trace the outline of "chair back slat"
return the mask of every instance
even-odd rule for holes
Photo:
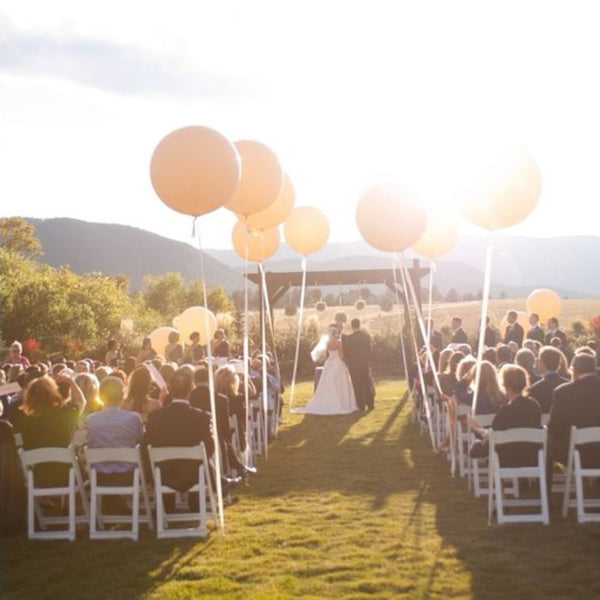
[[[85,452],[86,458],[89,464],[93,464],[107,462],[121,462],[138,463],[140,458],[139,445],[134,448],[121,447],[99,448],[90,448],[85,445]]]
[[[148,451],[152,461],[157,463],[169,460],[179,460],[183,459],[202,460],[205,455],[204,452],[204,445],[202,442],[200,445],[188,447],[156,447],[148,446]]]
[[[578,428],[572,427],[571,433],[572,443],[576,446],[592,443],[600,443],[600,427]]]
[[[545,444],[547,436],[547,431],[543,428],[514,428],[506,430],[490,432],[490,442],[493,438],[493,442],[495,446],[514,443],[528,443]]]
[[[62,463],[73,464],[74,460],[73,450],[71,448],[53,447],[47,447],[28,450],[19,450],[22,462],[25,467],[31,467],[43,463]]]

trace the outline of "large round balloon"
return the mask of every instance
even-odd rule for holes
[[[535,208],[541,195],[542,181],[540,168],[534,158],[525,149],[515,149],[507,153],[498,164],[494,165],[476,188],[465,194],[457,202],[457,207],[464,217],[476,225],[491,231],[516,225],[526,218]]]
[[[522,311],[517,311],[517,321],[523,328],[526,333],[529,328],[529,322],[527,313]],[[500,323],[500,335],[503,340],[506,332],[506,328],[508,327],[508,321],[507,314],[505,314]]]
[[[400,252],[412,246],[422,235],[425,230],[427,219],[427,213],[422,203],[415,195],[396,183],[390,182],[381,182],[363,192],[358,202],[356,217],[358,228],[364,240],[376,249],[388,252]]]
[[[285,221],[288,217],[293,209],[295,202],[295,192],[294,187],[288,175],[284,173],[284,182],[280,193],[275,202],[262,211],[250,215],[246,217],[239,215],[240,219],[252,229],[262,231],[276,227]]]
[[[547,323],[549,318],[558,318],[562,311],[562,301],[557,293],[549,289],[537,289],[528,296],[527,303],[527,310],[528,314],[537,313],[541,323]]]
[[[235,225],[232,231],[232,243],[235,251],[240,257],[245,259],[247,251],[248,260],[256,262],[261,262],[271,257],[277,252],[280,242],[280,234],[277,228],[268,229],[262,232],[251,230],[242,222],[238,221]]]
[[[241,169],[238,154],[233,144],[217,131],[201,126],[189,126],[172,132],[160,141],[153,153],[150,168],[151,181],[157,194],[166,205],[177,211],[188,215],[197,216],[210,212],[222,206],[232,198],[240,180]]]
[[[318,208],[303,206],[294,209],[286,221],[284,227],[284,232],[286,240],[289,246],[305,256],[316,252],[326,245],[329,237],[330,229],[328,219]]]
[[[458,241],[459,235],[459,231],[458,220],[454,212],[444,208],[436,208],[427,212],[427,222],[425,230],[423,234],[412,247],[414,251],[423,256],[432,260],[450,252],[455,246]]]
[[[151,343],[152,348],[156,351],[158,355],[164,356],[165,347],[169,344],[168,339],[169,335],[173,332],[179,331],[173,327],[163,326],[165,327],[160,327],[151,332],[149,336]]]
[[[200,344],[205,345],[213,336],[217,328],[217,320],[214,313],[200,306],[194,306],[187,309],[173,319],[173,324],[177,323],[177,328],[180,333],[182,342],[187,342],[191,333],[196,332],[200,333]],[[208,314],[208,330],[206,327],[205,314]]]
[[[275,202],[281,191],[284,179],[284,173],[277,157],[271,149],[258,141],[250,140],[242,140],[234,143],[241,158],[242,169],[241,178],[233,196],[226,204],[226,208],[241,215],[246,216],[263,210]]]

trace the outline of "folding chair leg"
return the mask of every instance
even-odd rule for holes
[[[139,528],[140,506],[140,495],[139,472],[137,467],[134,472],[133,498],[132,515],[132,531],[134,539],[137,541],[139,537]]]
[[[76,514],[75,491],[75,478],[73,470],[71,470],[69,476],[69,533],[69,538],[71,541],[75,540],[76,531],[75,518]]]
[[[567,518],[570,503],[571,499],[572,481],[573,475],[572,462],[570,459],[569,462],[566,475],[565,488],[563,496],[563,501],[562,514],[563,518]]]
[[[546,483],[546,475],[543,454],[540,452],[539,462],[540,474],[539,482],[541,506],[543,518],[543,523],[548,526],[549,522],[549,506]]]

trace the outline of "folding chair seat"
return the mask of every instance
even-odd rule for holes
[[[140,446],[133,448],[90,448],[85,445],[85,452],[88,468],[90,484],[90,513],[89,530],[91,539],[105,539],[128,538],[138,541],[139,535],[139,522],[145,522],[151,530],[153,528],[151,508],[143,468]],[[107,485],[98,483],[98,472],[94,465],[108,462],[121,462],[130,463],[135,466],[131,473],[131,485]],[[112,515],[103,514],[102,507],[102,496],[131,496],[131,515]],[[131,524],[131,528],[127,530],[119,529],[105,529],[106,524]],[[144,510],[144,515],[140,517],[140,490],[142,495]]]
[[[495,507],[497,522],[500,524],[512,522],[541,522],[549,525],[549,510],[546,483],[546,457],[547,435],[546,429],[526,428],[515,428],[503,431],[489,431],[489,468],[488,523],[491,524]],[[537,453],[537,464],[515,467],[503,467],[500,463],[498,452],[499,447],[517,443],[527,443],[539,446]],[[539,480],[539,499],[520,498],[506,499],[503,484],[507,480],[512,483],[521,479]],[[504,508],[529,508],[540,507],[540,512],[531,513],[507,514]]]
[[[585,509],[600,509],[600,498],[598,494],[598,485],[592,488],[596,490],[595,498],[585,498],[584,485],[585,480],[598,482],[600,477],[600,464],[583,467],[581,457],[581,446],[594,443],[600,445],[600,427],[580,428],[573,426],[571,430],[565,486],[563,500],[563,517],[567,517],[569,508],[576,508],[577,519],[578,523],[593,522],[600,522],[600,512],[591,512]]]
[[[157,538],[185,537],[205,537],[208,533],[207,523],[210,518],[216,523],[218,519],[217,505],[209,471],[209,463],[204,444],[202,443],[197,446],[189,447],[156,447],[148,446],[148,452],[152,468],[154,480]],[[198,467],[198,482],[186,491],[187,495],[198,494],[198,512],[166,512],[163,494],[179,494],[176,490],[163,483],[160,467],[160,463],[174,460],[191,460],[200,461]],[[172,523],[193,523],[199,523],[194,527],[169,528]],[[207,498],[210,505],[210,512],[207,508]]]
[[[27,488],[27,515],[28,539],[67,539],[73,541],[76,535],[76,522],[81,519],[87,522],[88,506],[83,484],[83,480],[75,452],[73,448],[48,447],[28,450],[19,449],[19,453],[26,478]],[[42,467],[46,464],[58,464],[70,465],[66,484],[49,487],[36,486],[34,467]],[[46,516],[39,500],[45,497],[59,497],[63,500],[68,498],[68,516]],[[76,497],[79,491],[84,514],[79,519],[77,514]],[[48,529],[49,526],[67,525],[67,529]],[[37,518],[41,531],[36,530],[35,519]]]

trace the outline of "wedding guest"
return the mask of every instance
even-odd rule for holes
[[[452,334],[451,343],[458,344],[464,343],[466,344],[468,340],[467,335],[462,326],[462,320],[459,316],[454,316],[451,320]]]
[[[174,363],[163,363],[159,369],[159,371],[168,387],[172,377],[177,369],[177,365]]]
[[[513,363],[513,355],[509,347],[504,344],[500,344],[496,349],[497,354],[498,370],[500,370],[504,365]]]
[[[512,341],[517,344],[517,349],[521,347],[524,339],[524,329],[518,322],[518,312],[511,310],[506,314],[508,323],[503,342],[508,345]]]
[[[28,358],[22,355],[22,346],[20,342],[14,341],[10,347],[10,353],[7,359],[4,364],[7,365],[20,365],[24,368],[30,366],[30,362]]]
[[[130,374],[131,374],[137,365],[138,363],[137,358],[134,356],[127,356],[124,361],[122,369],[125,373],[128,378]]]
[[[122,357],[121,352],[119,346],[119,342],[115,339],[110,339],[107,344],[108,349],[105,357],[104,362],[107,366],[112,367],[117,366],[120,361]]]
[[[212,341],[212,353],[214,357],[219,358],[230,358],[231,355],[230,346],[226,338],[224,329],[217,329],[215,332],[214,337]]]
[[[453,351],[451,354],[446,367],[444,371],[439,373],[439,381],[442,392],[447,399],[452,396],[455,387],[458,382],[457,375],[457,369],[460,362],[465,356],[461,351]]]
[[[559,329],[559,323],[557,318],[551,317],[553,318],[548,319],[548,333],[546,334],[545,343],[547,345],[551,345],[552,339],[555,338],[559,338],[561,342],[561,346],[564,348],[568,348],[568,343],[567,338],[564,332]]]
[[[566,359],[567,363],[571,363],[570,362],[573,356],[573,352],[564,344],[562,338],[558,337],[553,337],[550,341],[550,345],[556,348],[563,353]]]
[[[114,370],[110,367],[102,365],[95,369],[95,373],[94,373],[100,382],[106,377],[110,375],[113,371]]]
[[[497,339],[496,330],[490,326],[490,318],[486,316],[486,326],[484,336],[484,346],[488,348],[494,347],[496,343],[496,337]],[[479,333],[476,339],[475,348],[478,348],[479,344]]]
[[[75,381],[85,396],[86,400],[85,415],[99,411],[103,408],[103,404],[99,394],[100,383],[96,375],[88,373],[81,373],[75,377]]]
[[[486,361],[482,361],[480,371],[479,391],[477,395],[477,404],[475,412],[476,415],[496,414],[504,402],[504,398],[499,388],[496,367],[492,364]],[[472,405],[474,397],[476,374],[476,365],[473,365],[468,375],[470,381],[470,385],[464,392],[460,392],[456,399],[462,404]]]
[[[569,380],[571,379],[572,375],[567,358],[563,352],[559,348],[555,348],[560,354],[560,362],[558,372],[560,376]]]
[[[84,360],[80,360],[75,363],[75,368],[74,370],[76,374],[90,373],[90,368],[88,362]]]
[[[468,393],[472,380],[472,368],[476,363],[476,359],[472,356],[468,355],[461,359],[458,364],[456,371],[456,376],[457,382],[453,388],[451,400],[454,405],[461,403],[461,398],[465,398]]]
[[[0,495],[0,529],[2,536],[6,536],[23,532],[25,526],[26,489],[17,449],[13,426],[4,416],[2,403],[0,403],[0,484],[1,488]]]
[[[523,348],[530,350],[534,355],[537,361],[537,359],[539,355],[539,352],[541,348],[541,343],[535,340],[529,339],[525,339],[523,343]]]
[[[530,329],[528,330],[527,337],[528,340],[536,340],[543,344],[545,339],[544,331],[539,324],[539,315],[536,313],[531,313],[529,316]]]
[[[167,362],[173,362],[179,364],[183,357],[183,349],[179,341],[180,339],[180,334],[176,331],[170,331],[168,338],[168,344],[164,350],[165,354],[165,358]]]
[[[540,376],[535,371],[536,359],[534,353],[527,349],[523,348],[518,350],[515,356],[515,363],[523,368],[528,373],[528,386],[531,386],[540,380]]]
[[[549,413],[551,409],[553,398],[553,392],[558,386],[569,382],[569,379],[562,377],[558,374],[561,358],[561,352],[550,346],[544,346],[541,351],[538,360],[538,368],[542,378],[529,387],[529,395],[537,401],[541,408],[543,415]]]
[[[483,356],[483,360],[485,360],[497,367],[498,361],[497,350],[493,347],[489,347],[484,351]]]
[[[184,361],[189,364],[197,364],[204,359],[204,348],[200,344],[200,332],[195,331],[190,334],[189,338],[190,344],[186,349],[184,356]]]
[[[456,350],[462,352],[466,356],[474,354],[470,345],[466,343],[462,343],[457,345]]]
[[[426,330],[430,332],[429,339],[430,344],[431,348],[441,353],[443,346],[443,338],[442,334],[440,330],[434,328],[434,324],[433,320],[427,319],[426,324]]]
[[[442,374],[446,371],[451,356],[453,352],[451,348],[446,348],[441,351],[439,355],[438,362],[438,375]]]
[[[595,357],[584,353],[576,354],[572,363],[573,378],[571,382],[560,385],[554,389],[552,408],[548,425],[549,447],[550,460],[566,464],[567,458],[571,427],[583,428],[600,426],[600,378],[596,377],[597,361]],[[582,446],[580,450],[583,467],[592,466],[597,469],[600,465],[600,444],[595,443]]]
[[[162,407],[161,399],[153,399],[150,394],[152,379],[150,371],[146,365],[143,364],[136,367],[129,377],[127,388],[127,394],[122,404],[122,408],[126,411],[134,412],[139,414],[143,422],[146,423],[150,413],[159,409]]]
[[[143,339],[141,348],[137,355],[137,359],[139,363],[143,363],[154,358],[158,355],[152,346],[151,338],[147,337]]]

